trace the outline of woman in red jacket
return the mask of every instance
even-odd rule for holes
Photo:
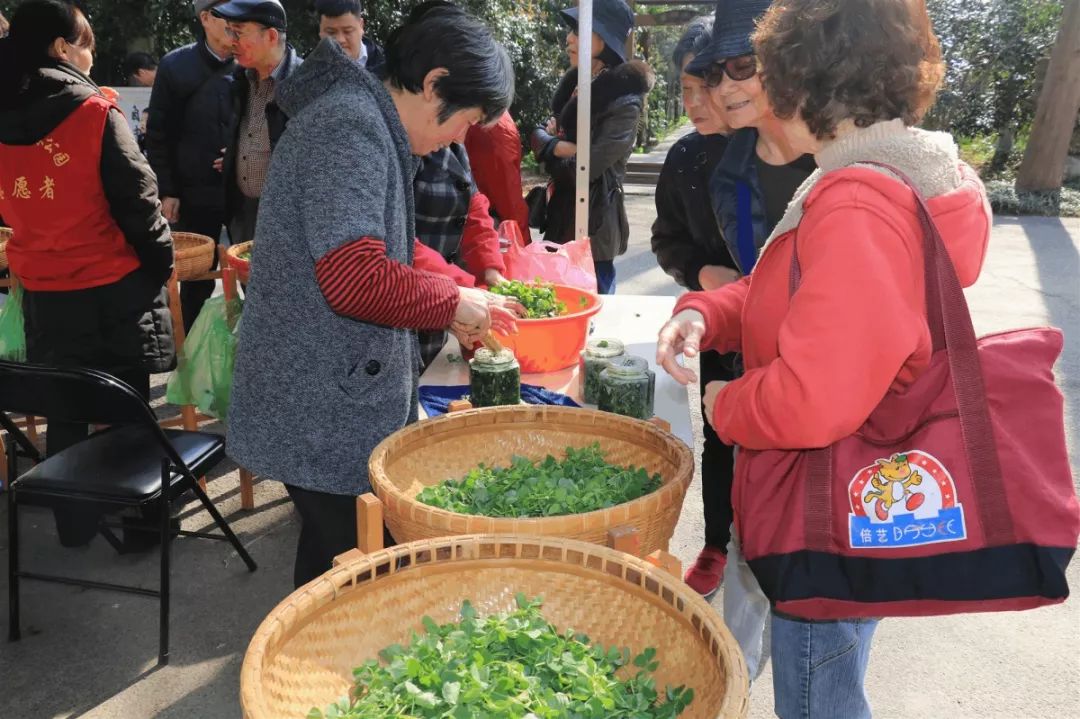
[[[12,274],[22,283],[28,360],[37,364],[92,367],[117,376],[148,398],[150,373],[169,371],[176,362],[165,284],[172,271],[173,259],[169,227],[160,214],[156,181],[122,113],[87,76],[93,62],[94,34],[84,13],[72,4],[59,0],[28,0],[16,8],[9,36],[0,42],[0,193],[0,213],[15,231],[6,248]],[[54,454],[88,436],[86,424],[49,422],[46,454]],[[64,545],[87,543],[96,533],[96,517],[79,516],[63,522],[58,511],[60,538]]]
[[[984,189],[974,172],[959,159],[951,136],[913,128],[931,104],[943,73],[940,49],[922,0],[775,0],[758,27],[754,43],[766,91],[791,145],[814,155],[819,169],[802,185],[767,242],[752,275],[713,291],[686,294],[660,335],[657,360],[681,383],[693,381],[693,375],[675,360],[679,353],[691,358],[703,349],[743,352],[746,373],[736,381],[709,383],[705,393],[706,416],[722,441],[750,449],[800,450],[827,446],[857,430],[889,390],[907,387],[928,366],[932,348],[924,297],[922,231],[913,192],[884,169],[859,163],[870,161],[891,165],[910,177],[925,197],[963,285],[973,284],[981,268],[989,236],[990,216]],[[776,714],[782,717],[857,719],[871,716],[863,685],[876,620],[854,620],[820,623],[802,621],[773,612],[772,651]],[[735,523],[745,547],[754,542],[755,522],[740,510],[771,499],[770,512],[791,511],[784,492],[806,489],[747,483],[737,470],[735,482]],[[796,236],[801,278],[793,295],[789,286]]]

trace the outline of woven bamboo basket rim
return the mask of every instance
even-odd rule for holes
[[[239,262],[244,263],[249,263],[250,260],[239,257],[240,252],[249,251],[254,242],[252,241],[247,241],[245,242],[232,245],[226,249],[227,254]]]
[[[373,490],[384,503],[390,498],[395,505],[405,507],[412,518],[423,515],[427,526],[440,530],[453,530],[464,519],[483,523],[483,527],[468,527],[466,531],[503,534],[518,534],[574,532],[590,526],[614,526],[625,523],[627,517],[646,512],[650,507],[671,505],[684,497],[693,477],[694,461],[690,448],[677,437],[649,422],[586,408],[524,405],[474,409],[452,413],[410,425],[396,432],[376,446],[369,459],[369,479]],[[649,435],[666,450],[665,455],[678,467],[674,475],[662,478],[663,485],[653,492],[616,506],[584,513],[539,517],[509,518],[457,513],[420,502],[397,487],[388,477],[385,468],[387,456],[404,447],[423,447],[436,437],[443,439],[479,434],[492,425],[503,427],[510,424],[523,429],[589,429],[592,436],[624,440],[628,432],[619,432],[619,428]]]
[[[7,269],[9,265],[6,252],[6,245],[13,235],[13,230],[8,227],[0,226],[0,270]]]
[[[215,248],[214,240],[207,236],[195,233],[176,231],[172,233],[174,251],[174,265],[178,279],[189,279],[209,272],[212,267]]]
[[[511,566],[561,572],[614,585],[676,617],[704,642],[721,667],[725,678],[723,705],[717,709],[716,719],[745,717],[748,711],[749,679],[746,664],[737,643],[718,613],[679,577],[634,556],[592,543],[550,536],[498,535],[482,534],[420,540],[349,559],[290,594],[275,607],[260,624],[246,649],[241,672],[241,703],[245,719],[261,719],[270,715],[264,692],[264,664],[305,625],[303,621],[327,611],[335,601],[357,591],[373,591],[379,586],[388,595],[401,587],[399,580],[410,572],[428,576],[470,567]],[[393,597],[380,597],[380,602],[393,601]]]

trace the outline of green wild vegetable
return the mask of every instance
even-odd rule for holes
[[[626,503],[655,491],[663,485],[659,474],[650,475],[642,468],[617,466],[607,463],[598,443],[579,449],[567,448],[565,459],[561,461],[548,454],[545,459],[535,462],[523,457],[512,457],[510,467],[498,468],[481,465],[460,479],[450,479],[423,489],[416,498],[422,503],[459,513],[495,517],[544,517],[590,512]]]
[[[462,605],[460,622],[438,625],[429,617],[423,617],[424,634],[413,634],[408,646],[393,645],[380,652],[381,663],[373,658],[354,670],[355,686],[352,695],[323,710],[311,709],[309,719],[675,719],[693,702],[693,690],[682,685],[658,690],[653,675],[659,666],[654,647],[633,657],[627,648],[605,648],[570,630],[560,632],[542,616],[540,599],[530,601],[519,592],[515,612],[481,619],[468,601]]]
[[[526,308],[526,319],[553,318],[567,313],[566,303],[557,300],[554,285],[537,279],[534,283],[524,283],[517,280],[501,282],[490,289],[491,292],[499,295],[516,298]]]

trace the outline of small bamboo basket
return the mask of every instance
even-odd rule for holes
[[[399,543],[460,534],[505,534],[563,537],[605,545],[609,530],[621,527],[634,528],[639,532],[642,556],[668,548],[693,474],[694,462],[690,449],[680,440],[650,423],[589,409],[546,406],[509,406],[457,412],[408,426],[381,442],[369,459],[369,476],[373,490],[383,505],[384,519],[391,534]],[[463,476],[480,464],[506,466],[514,455],[537,460],[550,454],[562,458],[567,447],[582,448],[597,442],[611,464],[641,467],[662,477],[663,485],[651,494],[617,506],[588,513],[539,518],[497,518],[460,514],[420,503],[416,498],[423,487]]]
[[[630,555],[587,543],[550,537],[466,536],[416,542],[347,560],[287,597],[264,619],[247,649],[241,672],[241,702],[245,719],[295,719],[346,696],[352,687],[352,670],[391,644],[408,642],[412,631],[423,632],[422,617],[428,616],[438,623],[457,621],[462,603],[468,599],[482,616],[514,610],[516,593],[542,598],[544,617],[561,631],[572,629],[605,646],[627,647],[635,654],[654,646],[660,667],[654,674],[658,687],[685,685],[693,689],[695,698],[679,719],[744,718],[748,707],[748,675],[737,644],[716,612],[679,578]]]
[[[13,235],[13,229],[6,227],[0,227],[0,270],[7,269],[9,266],[6,251],[6,245]]]
[[[248,241],[230,246],[226,251],[226,260],[230,266],[236,270],[238,278],[243,284],[247,284],[250,274],[250,259],[245,259],[239,256],[245,252],[252,252],[253,241]]]
[[[209,272],[212,268],[215,249],[215,244],[213,239],[204,235],[185,232],[172,232],[174,251],[174,265],[177,279],[184,281],[195,279]]]

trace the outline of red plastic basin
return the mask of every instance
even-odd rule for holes
[[[584,349],[589,330],[590,319],[600,311],[603,303],[597,294],[565,285],[555,285],[556,297],[567,305],[569,314],[553,318],[518,320],[518,335],[494,334],[501,344],[514,352],[523,373],[543,373],[561,370],[578,364],[580,352]]]

